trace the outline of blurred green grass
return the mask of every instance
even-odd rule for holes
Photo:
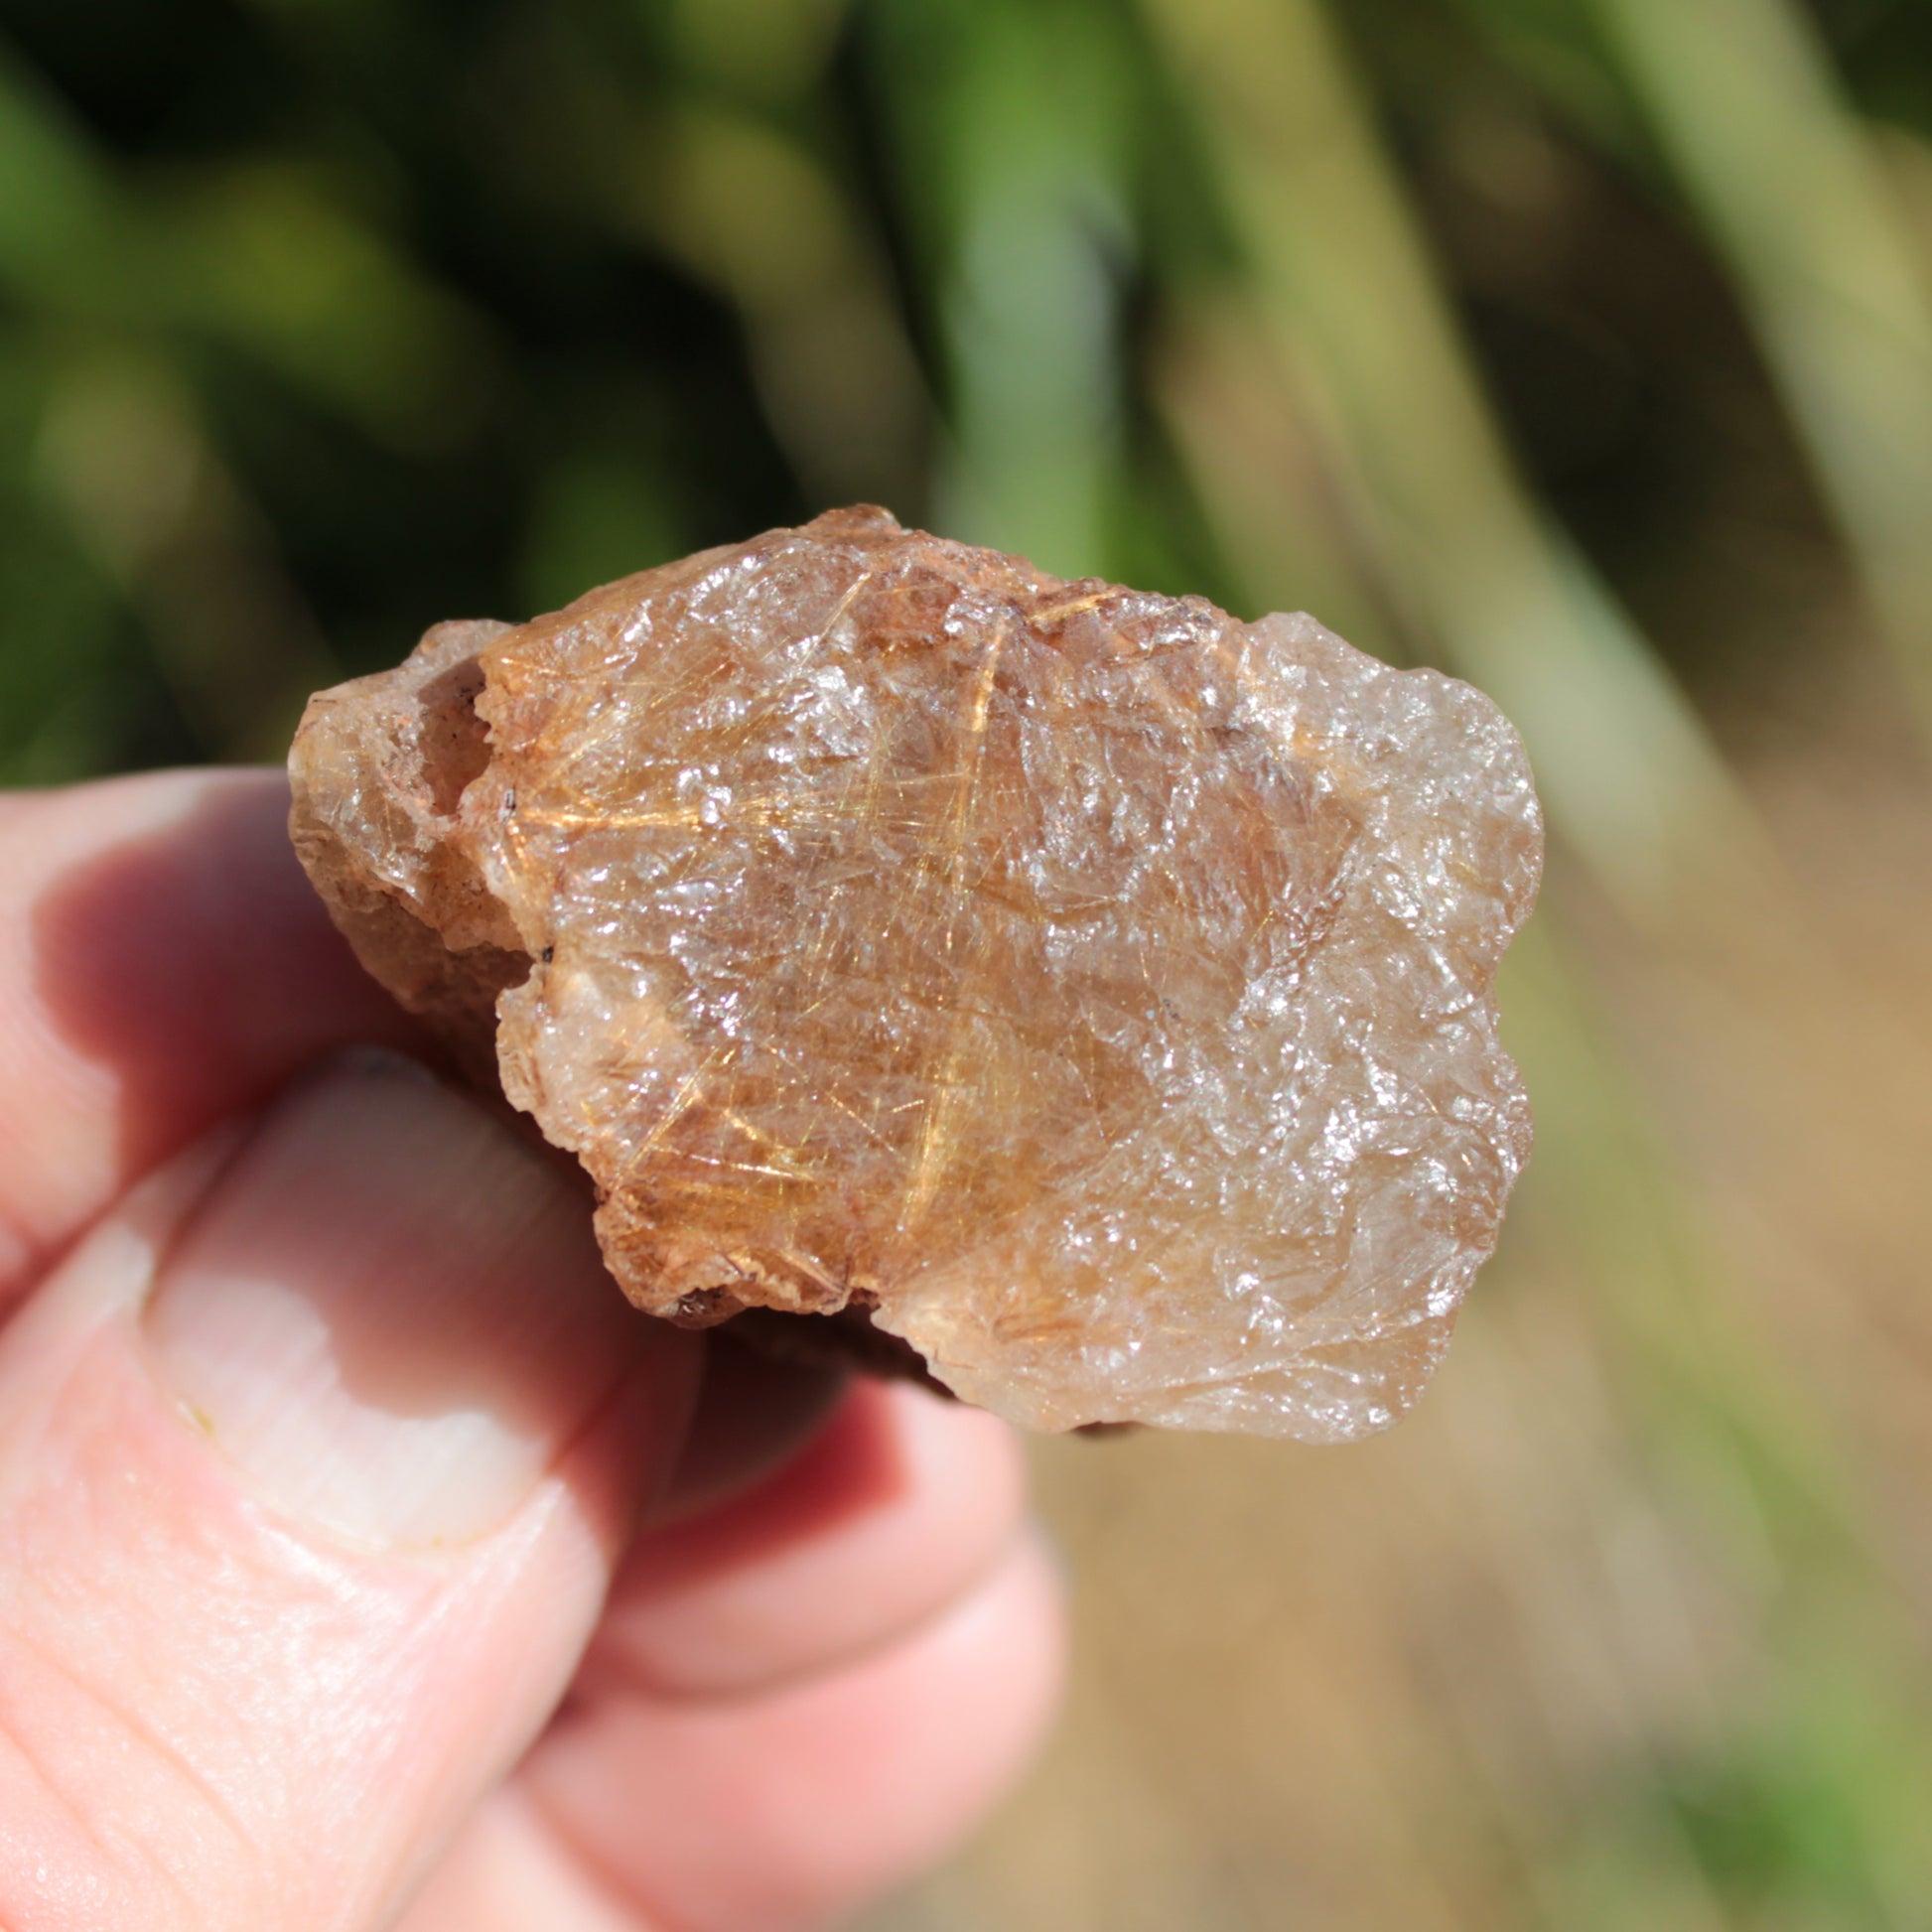
[[[1055,1520],[1089,1571],[1089,1673],[1055,1763],[986,1852],[880,1922],[945,1925],[1919,1926],[1932,1917],[1932,1698],[1918,1583],[1882,1499],[1927,1476],[1820,1366],[1816,1305],[1771,1297],[1738,1228],[1785,1212],[1768,1176],[1835,1173],[1835,1081],[1855,1058],[1865,1121],[1889,1123],[1893,1073],[1932,1074],[1819,908],[1875,773],[1894,821],[1919,822],[1932,712],[1932,14],[1916,0],[180,0],[161,6],[0,0],[0,782],[35,785],[168,760],[277,757],[311,688],[394,660],[432,621],[549,609],[597,580],[860,498],[1055,569],[1319,615],[1371,649],[1474,677],[1519,720],[1537,760],[1556,835],[1547,906],[1505,989],[1542,1125],[1539,1159],[1441,1395],[1403,1433],[1339,1467],[1193,1444],[1041,1452]],[[1418,1692],[1410,1604],[1477,1569],[1521,1625],[1521,1648],[1465,1699]],[[1319,1725],[1308,1681],[1352,1686],[1355,1809],[1234,1739],[1253,1709]],[[1292,1516],[1318,1547],[1521,1509],[1517,1530],[1446,1541],[1426,1563],[1378,1549],[1332,1601],[1271,1532]],[[1648,1550],[1597,1631],[1601,1684],[1539,1678],[1535,1655],[1567,1641],[1583,1578]],[[1192,1687],[1160,1631],[1236,1602],[1268,1605],[1219,1673]],[[1738,1181],[1717,1121],[1747,1088],[1799,1125]],[[1878,849],[1842,920],[1925,897],[1909,845]],[[1576,1419],[1537,1393],[1577,1352],[1603,1412],[1588,1450],[1553,1452]],[[1140,1526],[1222,1534],[1150,1602]],[[1829,1342],[1848,1387],[1892,1343],[1849,1294]],[[1831,1003],[1863,1002],[1859,1044],[1792,1044]],[[1907,1254],[1931,1227],[1899,1184],[1873,1208]],[[1101,1847],[1127,1819],[1141,1884],[1125,1904]],[[1800,771],[1824,867],[1779,813]],[[1672,1691],[1666,1624],[1706,1663]],[[1280,1648],[1306,1675],[1257,1687]]]

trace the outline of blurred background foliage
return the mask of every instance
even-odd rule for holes
[[[906,1932],[983,1928],[1906,1928],[1932,1923],[1932,1311],[1925,1289],[1932,1102],[1932,11],[1920,0],[0,0],[0,782],[35,784],[183,759],[277,758],[311,688],[394,660],[433,620],[550,609],[601,579],[855,498],[1040,562],[1259,610],[1308,607],[1369,649],[1472,676],[1524,727],[1554,825],[1546,908],[1513,959],[1504,1001],[1541,1117],[1538,1158],[1438,1391],[1402,1431],[1346,1453],[1175,1438],[1039,1446],[1041,1484],[1082,1586],[1073,1712],[1043,1769],[968,1857],[876,1920]]]

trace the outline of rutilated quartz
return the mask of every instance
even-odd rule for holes
[[[1540,878],[1541,817],[1518,737],[1483,695],[1439,673],[1389,669],[1299,615],[1240,623],[1205,602],[1052,579],[1019,559],[901,529],[884,510],[850,509],[621,580],[532,622],[439,624],[399,669],[318,695],[295,742],[293,836],[308,870],[368,967],[591,1173],[608,1266],[640,1309],[694,1325],[759,1307],[809,1316],[860,1307],[963,1398],[1041,1429],[1120,1421],[1340,1441],[1385,1426],[1412,1403],[1437,1362],[1531,1143],[1528,1103],[1498,1036],[1491,979]]]

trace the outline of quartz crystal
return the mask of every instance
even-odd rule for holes
[[[292,755],[295,844],[366,965],[592,1175],[608,1266],[640,1309],[697,1325],[757,1307],[806,1316],[863,1309],[962,1398],[1042,1429],[1121,1421],[1340,1441],[1387,1425],[1413,1401],[1437,1361],[1530,1145],[1529,1108],[1498,1035],[1491,978],[1540,877],[1540,814],[1519,739],[1486,697],[1437,672],[1389,669],[1300,615],[1240,623],[1205,602],[1053,579],[1019,559],[905,530],[881,509],[850,509],[624,579],[527,624],[440,624],[399,669],[318,695]]]

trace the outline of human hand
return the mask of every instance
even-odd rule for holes
[[[407,1927],[407,1932],[764,1932],[823,1923],[936,1858],[1012,1775],[1040,1728],[1057,1673],[1057,1591],[1024,1519],[1017,1449],[993,1419],[901,1390],[776,1367],[634,1316],[601,1271],[580,1187],[487,1108],[386,1054],[316,1060],[350,1041],[411,1047],[408,1026],[352,964],[288,853],[275,776],[171,774],[0,800],[0,1924],[16,1932]]]

